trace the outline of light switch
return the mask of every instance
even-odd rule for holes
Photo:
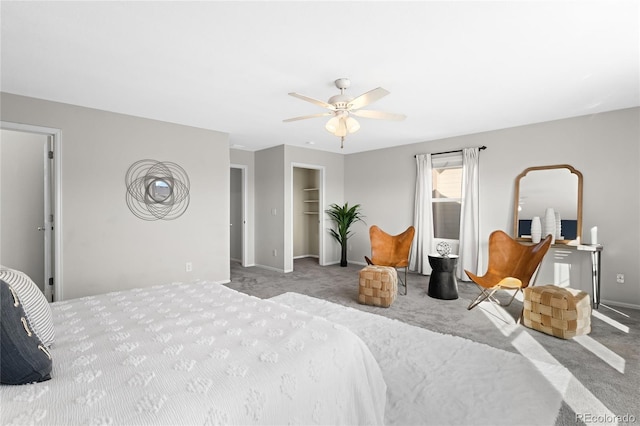
[[[274,217],[275,216],[277,215],[277,211],[276,208],[272,208],[271,213]]]

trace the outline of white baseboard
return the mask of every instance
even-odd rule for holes
[[[253,263],[244,265],[242,265],[242,261],[239,259],[235,259],[231,258],[230,261],[233,262],[241,264],[241,266],[246,267],[250,267],[257,266]]]
[[[288,272],[283,269],[273,267],[265,265],[255,264],[253,266],[269,270],[277,272],[285,273]],[[289,272],[291,272],[290,270]]]
[[[640,310],[640,305],[632,304],[621,302],[606,300],[602,300],[601,298],[600,303],[601,304],[608,305],[627,308],[638,310]]]

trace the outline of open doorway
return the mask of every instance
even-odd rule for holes
[[[236,262],[246,266],[246,250],[247,246],[246,241],[246,180],[246,166],[236,165],[231,165],[230,172],[230,258],[231,262]]]
[[[292,242],[293,266],[295,270],[295,259],[313,259],[322,266],[323,263],[323,234],[321,229],[323,213],[323,168],[306,165],[294,165],[292,169]]]
[[[57,157],[60,141],[60,134],[59,130],[6,122],[2,122],[0,132],[0,185],[1,189],[0,212],[0,263],[4,266],[24,272],[34,281],[49,301],[62,300],[60,253],[60,226],[54,225],[59,223],[60,204],[59,199],[59,161]]]

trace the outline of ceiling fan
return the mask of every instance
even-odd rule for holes
[[[366,118],[401,121],[405,119],[406,115],[389,113],[380,111],[366,110],[360,109],[391,93],[380,87],[367,92],[355,98],[345,94],[345,90],[350,87],[351,81],[347,78],[340,78],[334,81],[336,86],[340,90],[340,94],[333,96],[326,102],[293,92],[289,93],[289,95],[328,109],[330,111],[282,120],[288,122],[311,118],[329,116],[333,116],[325,125],[326,130],[335,135],[341,138],[341,148],[343,148],[344,140],[345,136],[349,133],[353,133],[360,129],[360,125],[352,116]]]

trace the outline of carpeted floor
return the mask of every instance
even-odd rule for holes
[[[257,267],[244,268],[234,261],[231,265],[231,280],[228,287],[262,298],[269,298],[288,292],[300,293],[387,317],[437,332],[455,335],[525,356],[531,359],[564,365],[571,373],[571,378],[560,380],[553,385],[563,395],[564,401],[555,424],[640,423],[640,311],[630,309],[602,307],[592,315],[592,333],[567,341],[528,329],[516,323],[523,305],[517,300],[505,310],[484,303],[471,311],[467,310],[468,303],[479,293],[474,284],[459,282],[459,300],[435,300],[427,295],[428,277],[415,274],[409,274],[408,296],[400,295],[389,309],[358,304],[358,272],[364,266],[355,264],[344,267],[336,265],[321,267],[313,257],[295,260],[293,272],[285,274]]]

